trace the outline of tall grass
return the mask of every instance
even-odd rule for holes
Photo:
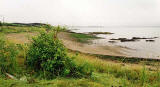
[[[76,61],[80,64],[84,62],[90,63],[85,67],[92,67],[94,70],[94,72],[104,73],[108,73],[108,75],[112,75],[116,78],[121,78],[124,83],[124,85],[126,85],[125,83],[129,81],[130,84],[134,84],[138,86],[138,85],[141,86],[153,86],[158,87],[155,85],[160,85],[159,80],[159,74],[158,69],[156,72],[150,71],[149,72],[148,68],[143,67],[145,66],[140,66],[140,65],[134,68],[133,66],[122,66],[121,64],[107,63],[107,62],[100,59],[96,58],[92,56],[88,56],[83,54],[79,54],[81,55],[77,56]],[[72,53],[68,55],[73,55]]]
[[[144,66],[141,72],[140,79],[142,86],[144,86],[147,80],[147,75],[145,66]]]
[[[17,49],[15,44],[7,42],[3,36],[0,36],[0,72],[1,74],[10,73],[14,74],[17,70],[17,64],[16,59],[18,52],[16,49]]]

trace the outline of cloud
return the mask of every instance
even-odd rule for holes
[[[160,23],[160,0],[15,0],[0,0],[0,11],[1,9],[0,15],[4,15],[6,17],[6,21],[13,22],[48,22],[52,24],[57,24],[78,25],[107,25],[105,26],[114,25],[159,25]]]

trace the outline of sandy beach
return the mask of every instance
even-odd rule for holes
[[[60,32],[58,35],[58,37],[61,41],[62,39],[63,44],[69,49],[82,52],[85,53],[98,54],[105,55],[120,56],[128,56],[125,54],[121,52],[128,50],[126,49],[128,48],[124,48],[119,46],[106,46],[108,45],[103,46],[98,44],[88,44],[80,43],[74,40],[74,38],[71,38],[69,34],[71,33],[65,32]]]

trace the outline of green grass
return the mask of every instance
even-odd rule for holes
[[[31,84],[30,85],[28,81],[22,81],[8,80],[0,79],[0,87],[110,87],[114,86],[114,87],[118,86],[117,87],[125,85],[123,83],[125,82],[121,81],[121,79],[114,78],[114,77],[103,74],[101,74],[95,73],[93,77],[91,78],[93,79],[80,78],[82,79],[68,78],[59,78],[52,80],[36,80],[36,82]],[[134,87],[133,85],[132,87]]]
[[[86,67],[91,68],[95,69],[94,70],[91,76],[92,77],[84,78],[77,78],[63,77],[65,78],[57,77],[56,79],[50,80],[41,80],[37,78],[33,78],[35,79],[35,82],[33,83],[29,83],[29,81],[11,80],[0,79],[0,87],[11,87],[12,84],[12,87],[113,87],[111,86],[116,87],[159,87],[160,85],[160,73],[157,69],[157,71],[149,71],[148,68],[143,67],[143,65],[134,66],[130,65],[122,66],[121,64],[109,62],[110,61],[104,61],[100,59],[93,56],[89,56],[84,54],[78,54],[76,59],[74,60],[78,63],[77,64],[89,63],[86,66]],[[70,53],[67,55],[72,56],[76,55],[74,54],[76,53]]]
[[[89,43],[90,41],[91,40],[100,38],[95,36],[95,35],[86,34],[78,33],[71,33],[70,36],[76,39],[76,41],[83,43]]]
[[[45,28],[32,27],[24,26],[1,26],[0,32],[3,33],[16,33],[29,32],[34,32],[39,31]]]
[[[18,80],[13,80],[6,78],[5,78],[0,75],[0,87],[160,87],[160,72],[159,67],[160,69],[160,63],[156,61],[156,65],[150,63],[155,63],[150,61],[143,63],[138,64],[130,63],[131,62],[126,63],[118,61],[118,63],[110,60],[105,60],[106,56],[101,57],[101,56],[90,55],[86,54],[73,52],[69,52],[67,55],[71,57],[74,56],[76,57],[74,61],[76,62],[76,65],[81,65],[85,64],[85,71],[92,70],[93,70],[93,72],[91,76],[79,78],[69,77],[58,77],[54,79],[50,80],[40,79],[41,78],[36,78],[28,71],[26,69],[25,61],[27,49],[27,45],[18,45],[19,53],[17,57],[16,58],[18,64],[17,68],[18,66],[20,69],[20,73],[18,76],[14,74],[14,76],[15,76],[19,79],[24,76],[29,80],[22,80],[24,81]],[[72,37],[74,37],[77,41],[85,43],[89,41],[98,37],[90,35],[85,34],[81,34],[71,33]],[[12,29],[17,28],[17,26],[13,26],[9,28]],[[26,28],[27,29],[31,27],[18,27],[18,29],[22,28]],[[6,32],[13,33],[15,33],[9,30],[6,30]],[[30,79],[31,77],[34,81],[32,84]],[[2,34],[4,35],[0,34],[0,35],[5,36],[5,33]]]
[[[76,54],[73,52],[69,52],[68,56],[76,56],[76,58],[75,60],[78,66],[79,65],[86,63],[86,67],[89,69],[93,69],[93,73],[92,73],[91,77],[82,78],[60,77],[55,78],[57,79],[49,80],[42,80],[37,78],[31,77],[36,81],[32,83],[29,83],[29,80],[22,81],[18,80],[13,80],[2,78],[0,78],[0,87],[113,87],[111,86],[116,87],[159,87],[160,85],[160,73],[158,70],[154,71],[148,71],[150,70],[142,65],[139,65],[135,66],[126,64],[125,66],[118,63],[111,62],[109,61],[105,61],[94,56],[90,56],[85,54]],[[23,56],[20,57],[23,59]],[[25,67],[24,70],[22,71],[25,71]],[[26,61],[24,60],[23,60],[21,61]],[[30,78],[29,76],[28,78]],[[24,74],[25,76],[25,73]]]
[[[102,60],[97,57],[93,56],[89,56],[84,54],[79,54],[81,55],[78,55],[76,59],[77,63],[82,64],[85,62],[89,63],[88,64],[87,67],[95,69],[94,70],[94,72],[97,72],[101,74],[101,75],[106,74],[110,75],[108,76],[113,76],[113,78],[120,79],[121,79],[120,82],[122,81],[123,83],[122,85],[128,85],[125,87],[143,87],[141,86],[148,87],[159,87],[160,85],[160,79],[159,81],[160,75],[159,77],[160,72],[159,69],[158,69],[154,71],[150,71],[149,68],[147,68],[142,65],[135,66],[126,64],[126,66],[119,64],[111,62],[109,62]],[[99,79],[103,78],[104,77],[99,77]],[[69,54],[72,55],[74,54]],[[155,65],[154,67],[156,67]],[[125,86],[121,86],[123,87]]]
[[[11,85],[14,87],[113,87],[136,87],[159,87],[160,85],[160,73],[157,69],[157,71],[149,71],[148,68],[143,67],[143,65],[134,66],[130,65],[123,66],[123,65],[117,63],[113,63],[108,61],[104,61],[98,58],[93,56],[89,56],[84,54],[78,54],[75,60],[78,63],[76,64],[80,64],[89,63],[85,65],[87,66],[85,67],[91,68],[94,70],[91,76],[92,77],[83,78],[79,78],[63,77],[65,78],[57,77],[56,79],[50,80],[41,80],[37,78],[32,78],[36,81],[33,83],[29,83],[29,81],[25,80],[26,81],[14,80],[10,80],[8,79],[6,80],[2,78],[0,80],[0,87],[10,87]],[[72,56],[73,56],[76,54],[71,52],[67,55]]]
[[[48,24],[36,25],[31,26],[31,25],[16,24],[9,23],[5,23],[1,25],[0,26],[0,32],[3,33],[15,33],[30,32],[37,32],[43,30],[47,30],[48,31],[52,30],[63,31],[67,31],[67,28],[64,26],[53,26]]]

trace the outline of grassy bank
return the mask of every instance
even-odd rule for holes
[[[80,78],[62,77],[64,78],[58,77],[53,80],[41,80],[36,78],[32,78],[36,81],[32,83],[31,84],[29,80],[20,81],[20,80],[8,80],[1,78],[0,81],[0,86],[9,87],[13,85],[13,87],[35,87],[35,86],[42,87],[54,87],[52,86],[59,87],[82,87],[123,87],[159,87],[160,85],[159,80],[160,82],[160,73],[158,70],[152,71],[148,70],[150,69],[148,68],[143,65],[126,64],[116,63],[99,59],[98,57],[90,56],[83,54],[78,54],[75,60],[77,63],[78,64],[82,64],[86,63],[86,65],[85,65],[88,69],[92,69],[94,70],[91,76],[92,77],[84,78]],[[74,56],[75,56],[75,53],[71,52],[67,55]]]
[[[38,31],[42,29],[45,29],[43,28],[39,28],[32,26],[31,27],[25,26],[24,27],[20,26],[2,26],[0,30],[2,33],[7,33],[5,34],[10,33],[16,33],[29,32],[34,32]]]
[[[116,57],[112,58],[108,56],[105,56],[86,54],[73,51],[67,51],[67,54],[68,58],[73,58],[74,66],[78,67],[80,66],[84,68],[80,69],[84,72],[88,73],[92,72],[92,73],[86,76],[78,77],[79,78],[72,76],[57,76],[53,79],[48,80],[44,78],[40,78],[41,76],[36,77],[37,73],[36,76],[32,71],[28,70],[27,66],[26,65],[26,56],[31,43],[31,42],[26,43],[28,44],[22,44],[24,43],[18,44],[16,42],[16,38],[14,42],[11,40],[6,42],[7,44],[6,46],[11,49],[15,46],[14,50],[18,50],[18,54],[15,57],[17,64],[15,67],[17,71],[16,72],[6,71],[8,73],[12,75],[18,79],[16,80],[9,78],[5,75],[0,74],[0,87],[160,87],[160,64],[158,61],[154,64],[155,61],[151,62],[146,62],[142,60],[139,60],[135,62],[132,62],[133,60],[130,62],[127,62],[131,60],[123,60],[123,61],[116,59]],[[27,26],[3,26],[5,31],[1,31],[1,38],[2,36],[2,32],[4,37],[8,35],[8,33],[14,33],[18,31],[20,31],[16,34],[23,32],[24,33],[28,33],[28,30],[33,33],[38,33],[39,30],[47,30],[46,27],[36,27],[32,26],[36,29],[30,30],[31,27]],[[76,38],[76,40],[77,40],[84,43],[84,42],[88,42],[88,40],[94,39],[98,37],[82,34],[71,33],[71,36]],[[13,51],[11,50],[6,52],[4,55],[7,58],[9,58],[8,54],[6,54]],[[50,44],[45,42],[45,47],[49,47],[46,44]],[[47,56],[43,54],[43,58],[47,58]],[[58,52],[58,56],[63,54]],[[39,39],[35,42],[39,41],[44,42]],[[25,29],[25,31],[21,31],[21,29]],[[15,43],[17,44],[14,46],[12,45],[13,44]],[[51,49],[48,50],[52,50],[48,52],[54,51]],[[0,65],[4,63],[0,62]],[[8,45],[8,43],[13,43],[11,44]],[[0,47],[0,52],[2,52],[1,49]],[[53,56],[48,54],[47,54],[49,56]],[[0,54],[0,58],[2,58],[1,56]],[[32,46],[36,46],[36,43],[35,45]],[[50,67],[49,65],[47,68]],[[44,46],[39,46],[42,47]],[[108,58],[109,60],[106,59]]]

